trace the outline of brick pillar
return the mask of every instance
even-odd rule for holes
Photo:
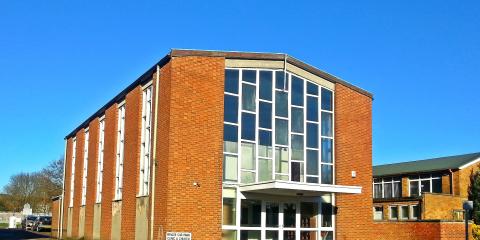
[[[406,176],[402,176],[402,183],[401,181],[402,187],[402,197],[409,197],[409,188],[408,177]]]
[[[87,178],[87,188],[85,216],[85,222],[84,239],[93,239],[93,228],[94,206],[96,198],[96,186],[97,170],[98,152],[99,130],[99,121],[96,117],[89,125],[89,142]]]
[[[65,164],[65,169],[64,188],[64,192],[63,217],[62,222],[63,226],[62,229],[62,233],[61,233],[63,237],[66,237],[67,232],[68,214],[68,210],[70,202],[70,187],[71,179],[72,149],[73,143],[72,138],[69,138],[65,141],[67,141],[65,159],[64,158]]]
[[[84,152],[84,140],[85,134],[84,129],[80,129],[76,134],[76,150],[75,171],[74,194],[73,205],[72,228],[72,237],[78,237],[79,233],[79,212],[81,203],[82,189],[82,183]]]

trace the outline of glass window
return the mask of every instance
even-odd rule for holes
[[[401,179],[399,180],[401,181],[395,182],[393,184],[393,197],[396,198],[400,198],[402,194]]]
[[[421,193],[426,192],[430,192],[430,180],[422,180],[421,183]]]
[[[240,233],[240,240],[260,240],[260,230],[241,230]]]
[[[307,150],[307,175],[317,175],[319,174],[318,167],[318,150]]]
[[[255,170],[255,144],[252,143],[242,142],[241,146],[242,150],[242,156],[241,154],[242,159],[241,164],[242,169],[251,170]]]
[[[322,206],[322,227],[332,227],[333,222],[332,220],[333,210],[332,199],[330,194],[326,194],[321,197],[322,201],[321,208]]]
[[[294,231],[285,230],[283,233],[284,237],[283,239],[286,240],[295,240],[296,238],[296,232]]]
[[[242,75],[242,80],[248,82],[252,83],[256,83],[256,70],[243,70]]]
[[[381,182],[380,184],[374,184],[374,198],[383,198],[383,190]]]
[[[238,97],[230,95],[224,95],[224,121],[227,122],[238,123]]]
[[[374,209],[374,220],[383,220],[383,207],[381,206],[375,206]]]
[[[303,161],[304,157],[304,140],[302,135],[291,135],[292,141],[292,152],[291,159],[294,160],[298,160]]]
[[[256,104],[255,106],[256,98],[256,87],[251,85],[246,84],[242,84],[242,109],[245,110],[252,111],[256,111]]]
[[[284,221],[284,227],[296,227],[296,204],[292,203],[287,203],[283,204],[283,209],[284,215],[283,213]]]
[[[314,177],[308,176],[306,182],[309,183],[317,183],[319,182],[319,178],[318,177]]]
[[[410,196],[419,196],[419,182],[417,181],[410,181]]]
[[[235,230],[222,230],[222,240],[237,240],[237,231]]]
[[[288,93],[286,92],[280,91],[276,91],[275,96],[275,103],[276,101],[275,108],[275,115],[278,116],[284,117],[288,117]]]
[[[275,75],[276,87],[277,89],[288,90],[288,83],[287,85],[285,78],[286,80],[286,73],[283,71],[277,71]]]
[[[412,205],[411,208],[411,213],[412,219],[420,219],[420,210],[418,205]]]
[[[297,162],[291,162],[292,167],[291,168],[291,181],[302,182],[303,182],[304,172],[303,167],[303,163]]]
[[[236,223],[236,191],[235,189],[231,189],[225,188],[227,189],[223,189],[223,194],[222,192],[223,198],[223,207],[222,224],[225,225],[235,225]]]
[[[239,78],[239,72],[238,70],[234,70],[228,69],[226,70],[225,71],[225,92],[228,92],[238,94]]]
[[[307,120],[311,121],[315,121],[318,122],[318,98],[309,96],[307,98]]]
[[[281,119],[276,119],[275,122],[275,143],[278,144],[284,145],[288,145],[288,121]]]
[[[272,159],[260,159],[258,160],[259,170],[259,181],[267,181],[272,180]]]
[[[278,227],[279,225],[279,204],[277,203],[266,202],[266,226],[269,227]]]
[[[242,199],[241,202],[241,212],[240,216],[241,220],[241,226],[244,227],[260,227],[261,219],[261,201],[257,200],[246,199]]]
[[[255,140],[255,114],[245,113],[246,112],[242,113],[242,128],[241,135],[242,139],[251,140]]]
[[[274,230],[266,230],[266,240],[277,240],[279,239],[278,235],[278,231]]]
[[[276,173],[284,174],[288,174],[288,148],[284,147],[275,147],[275,152],[276,150],[275,157],[275,169]],[[288,176],[287,179],[288,181]]]
[[[272,104],[267,102],[260,102],[259,105],[259,127],[271,129],[272,127]]]
[[[332,114],[327,112],[322,112],[321,115],[322,116],[321,123],[321,130],[322,136],[332,137]]]
[[[292,116],[291,125],[291,131],[294,132],[303,133],[304,131],[304,118],[303,109],[301,108],[292,107],[291,111]]]
[[[256,173],[251,171],[244,171],[242,170],[240,174],[240,179],[241,183],[247,184],[250,183],[254,183],[256,178]]]
[[[435,193],[442,193],[442,179],[440,178],[436,179],[432,179],[432,192]]]
[[[269,100],[271,101],[272,99],[272,75],[273,75],[272,71],[260,71],[260,75],[259,88],[260,86],[259,92],[260,90],[259,95],[260,99]]]
[[[390,219],[398,219],[398,207],[396,206],[390,206]]]
[[[318,96],[318,87],[317,85],[310,82],[307,82],[307,94],[315,95]]]
[[[238,152],[238,143],[237,145],[238,139],[238,130],[237,126],[234,125],[224,124],[224,150],[225,152],[236,153]]]
[[[331,91],[324,88],[322,88],[321,93],[321,100],[322,110],[327,110],[332,111],[333,107],[332,109],[333,104],[332,97],[332,93]]]
[[[333,178],[332,169],[333,171],[332,165],[328,165],[322,164],[321,171],[322,174],[321,179],[322,180],[321,183],[324,184],[332,184],[333,182]]]
[[[401,219],[408,219],[409,217],[409,206],[401,206]]]
[[[311,123],[307,123],[307,147],[312,148],[318,148],[319,141],[318,128],[318,124]]]
[[[273,157],[272,156],[272,135],[271,131],[259,130],[259,156],[269,158]]]
[[[237,163],[238,159],[237,156],[233,155],[226,155],[228,154],[224,155],[223,172],[224,178],[223,176],[224,181],[237,181]]]
[[[332,163],[333,155],[333,141],[332,139],[322,138],[321,150],[322,158],[321,157],[322,162],[327,163]]]
[[[300,207],[300,218],[301,228],[317,228],[317,217],[319,213],[318,208],[318,203],[308,202],[301,202]]]
[[[298,77],[292,76],[292,84],[291,103],[292,105],[303,106],[304,104],[304,81]]]
[[[392,183],[390,182],[386,183],[384,183],[384,195],[385,193],[384,197],[387,198],[392,198]]]
[[[321,238],[319,239],[326,240],[333,240],[333,231],[322,231],[321,234]]]

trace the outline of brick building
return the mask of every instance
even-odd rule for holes
[[[417,220],[444,220],[463,221],[463,216],[462,204],[468,197],[468,189],[470,182],[470,176],[473,172],[478,170],[480,165],[480,153],[474,153],[461,155],[383,165],[373,166],[373,184],[374,220],[398,221]]]

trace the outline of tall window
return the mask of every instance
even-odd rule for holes
[[[103,168],[104,148],[105,124],[104,115],[100,120],[99,125],[99,134],[98,153],[97,168],[96,189],[96,203],[100,203],[102,198],[102,192],[103,172]]]
[[[432,193],[442,193],[442,178],[441,174],[421,174],[423,175],[419,175],[411,176],[409,178],[409,182],[410,196],[419,196],[423,193],[425,192]]]
[[[373,187],[373,192],[374,198],[400,198],[402,195],[402,193],[401,178],[399,177],[390,178],[392,177],[388,178],[374,178]]]
[[[140,167],[140,178],[139,195],[141,196],[148,195],[149,191],[150,160],[151,134],[152,105],[152,86],[147,86],[143,91],[142,116],[142,133],[141,144]]]
[[[72,153],[71,164],[71,168],[70,187],[70,196],[69,207],[73,207],[74,190],[75,176],[76,149],[76,136],[72,141]]]
[[[123,179],[123,171],[124,151],[124,147],[125,113],[125,104],[121,104],[118,110],[117,133],[117,149],[116,156],[115,189],[115,200],[119,200],[122,199]]]
[[[329,184],[333,184],[333,92],[314,83],[293,74],[280,71],[257,69],[225,69],[224,107],[224,148],[223,181],[230,182],[250,183],[277,180]]]
[[[86,193],[87,183],[88,163],[88,155],[89,135],[89,131],[87,128],[85,131],[84,151],[83,166],[82,185],[82,193],[81,204],[82,206],[86,204]]]

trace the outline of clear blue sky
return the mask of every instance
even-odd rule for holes
[[[284,52],[338,76],[375,94],[373,109],[373,162],[377,164],[480,151],[480,1],[472,1],[309,1],[269,1],[52,1],[28,1],[2,0],[0,4],[0,102],[2,106],[0,116],[0,188],[6,183],[10,175],[22,171],[35,171],[62,155],[64,150],[64,136],[166,54],[172,48]]]

